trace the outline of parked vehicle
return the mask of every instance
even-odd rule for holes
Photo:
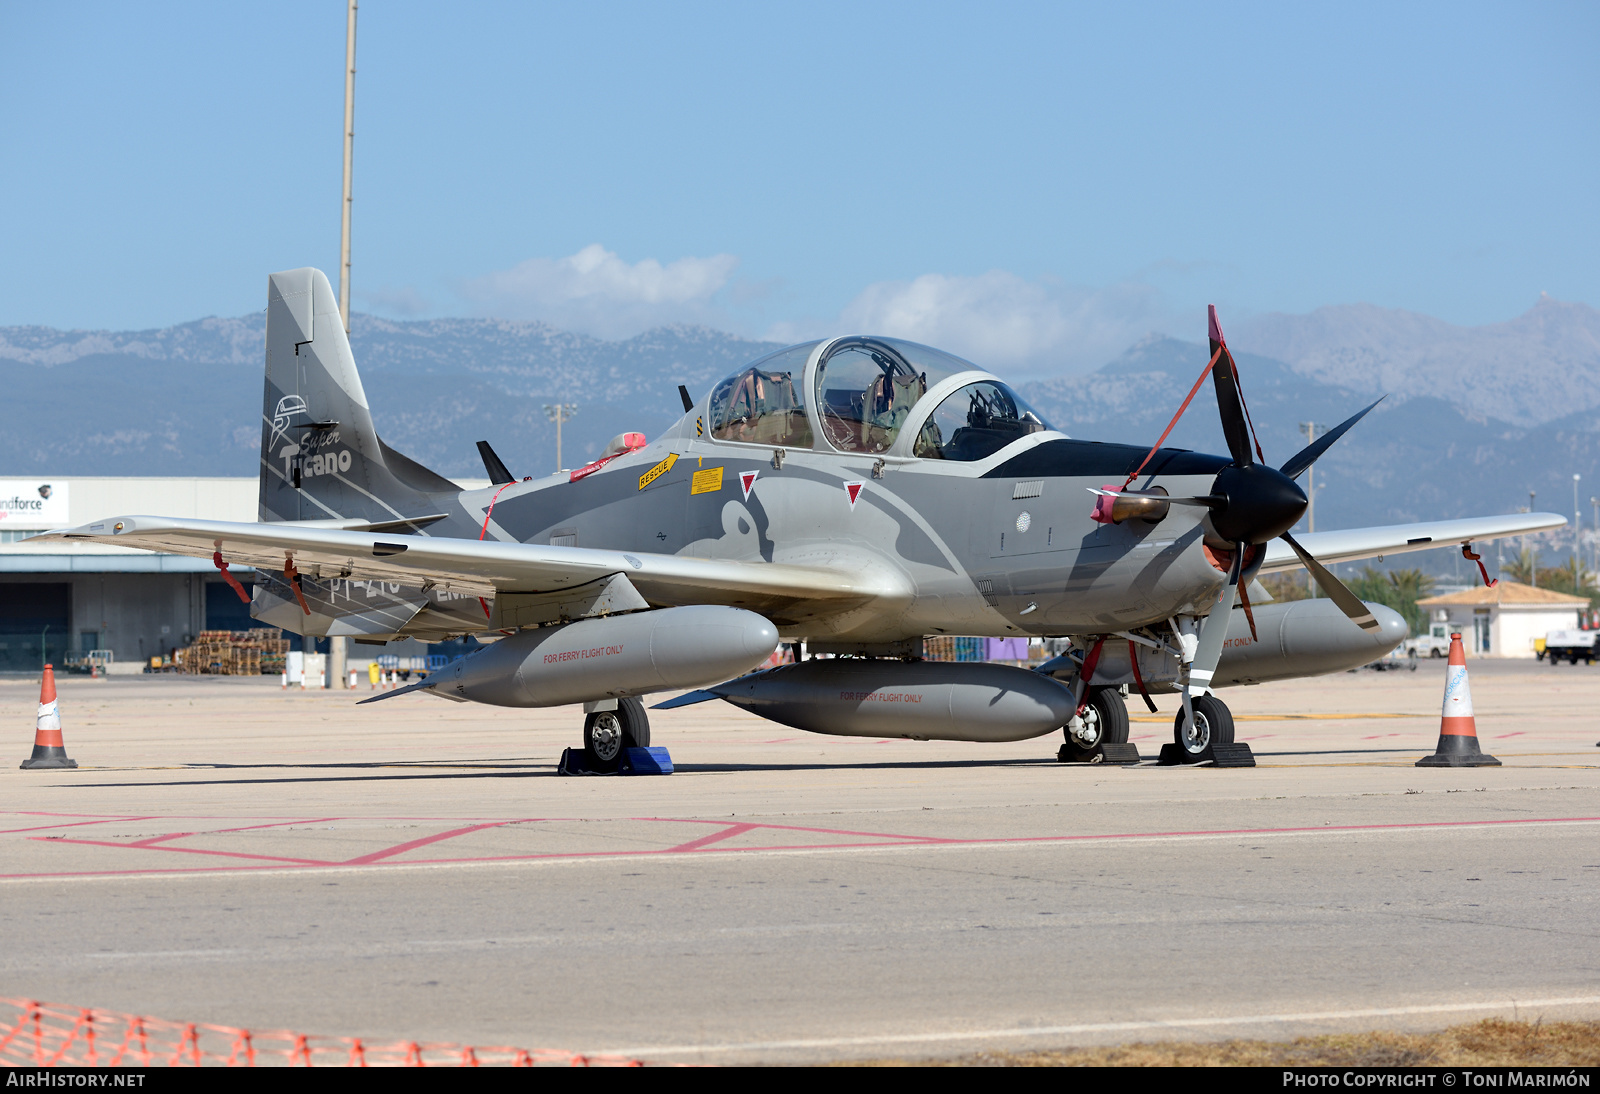
[[[1539,650],[1539,642],[1535,642],[1536,658],[1548,660],[1552,664],[1557,664],[1564,658],[1570,663],[1576,665],[1581,658],[1586,664],[1592,664],[1596,656],[1596,639],[1600,637],[1600,631],[1561,630],[1549,632],[1543,641],[1543,649]]]
[[[1418,655],[1415,650],[1409,650],[1403,645],[1392,650],[1382,658],[1369,663],[1366,667],[1378,671],[1392,671],[1407,669],[1414,672],[1417,667]]]
[[[1401,648],[1407,653],[1435,658],[1442,658],[1448,656],[1450,645],[1448,623],[1433,623],[1428,634],[1407,639]]]

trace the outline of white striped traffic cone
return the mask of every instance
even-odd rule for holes
[[[57,697],[52,665],[46,664],[42,675],[40,701],[37,714],[35,743],[30,758],[19,765],[23,769],[54,769],[77,768],[77,762],[69,758],[65,752],[57,703]]]
[[[1478,742],[1461,633],[1453,633],[1451,642],[1442,710],[1441,730],[1435,754],[1423,758],[1414,766],[1464,767],[1487,766],[1501,766],[1501,760],[1481,752]]]

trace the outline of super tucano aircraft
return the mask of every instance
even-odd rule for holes
[[[1199,763],[1233,740],[1233,720],[1214,688],[1339,671],[1380,657],[1407,636],[1396,612],[1360,601],[1323,564],[1534,532],[1566,523],[1558,514],[1520,514],[1290,536],[1307,503],[1295,480],[1371,406],[1275,468],[1265,461],[1241,394],[1237,371],[1212,311],[1209,361],[1188,400],[1211,375],[1229,454],[1082,441],[1055,430],[1000,379],[961,358],[900,339],[848,335],[785,348],[738,369],[696,402],[682,388],[685,416],[656,441],[624,432],[589,466],[517,482],[485,442],[478,445],[493,484],[466,491],[386,445],[376,432],[332,289],[322,272],[308,268],[269,275],[258,524],[122,515],[46,536],[211,558],[241,593],[228,564],[256,567],[251,615],[302,635],[437,641],[469,634],[488,644],[403,690],[522,708],[584,703],[584,757],[590,769],[614,769],[624,748],[650,743],[643,694],[694,689],[664,706],[717,698],[793,727],[830,734],[982,741],[1019,740],[1064,731],[1061,759],[1093,761],[1128,736],[1125,694],[1180,693],[1173,739],[1180,759]],[[939,635],[1066,637],[1070,650],[1037,669],[923,660],[924,639]],[[1329,599],[1250,603],[1249,583],[1259,574],[1305,566]],[[784,642],[804,640],[807,660],[752,673]]]

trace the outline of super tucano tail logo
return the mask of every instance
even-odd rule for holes
[[[291,423],[292,416],[298,413],[309,413],[309,407],[300,395],[286,395],[279,399],[271,420],[272,430],[267,446],[270,450],[285,433]]]

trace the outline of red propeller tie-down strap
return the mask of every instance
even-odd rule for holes
[[[1104,638],[1099,638],[1096,642],[1087,656],[1080,674],[1083,690],[1074,717],[1081,717],[1089,704],[1089,683],[1100,656],[1104,642]]]
[[[251,604],[251,599],[244,589],[242,585],[228,570],[228,565],[223,559],[219,548],[214,552],[213,559],[215,566],[220,570],[225,581],[237,594],[242,602],[247,605]]]
[[[485,513],[485,519],[480,534],[480,542],[484,540],[491,517],[494,506],[501,492],[515,483],[505,483],[494,495]],[[480,604],[485,613],[487,619],[492,619],[492,614],[485,598],[478,597]]]
[[[1472,551],[1471,542],[1462,544],[1462,553],[1464,558],[1477,564],[1486,587],[1495,587],[1498,583],[1498,578],[1490,581],[1482,560],[1482,556]]]
[[[1137,468],[1129,474],[1123,485],[1123,491],[1136,479],[1170,435],[1173,430],[1220,358],[1223,348],[1219,343],[1219,348],[1212,356],[1180,407],[1163,433]]]
[[[1130,639],[1128,643],[1131,665],[1136,686],[1150,713],[1157,713],[1157,708],[1150,696],[1142,679],[1142,675],[1137,662],[1137,651],[1135,643]]]

